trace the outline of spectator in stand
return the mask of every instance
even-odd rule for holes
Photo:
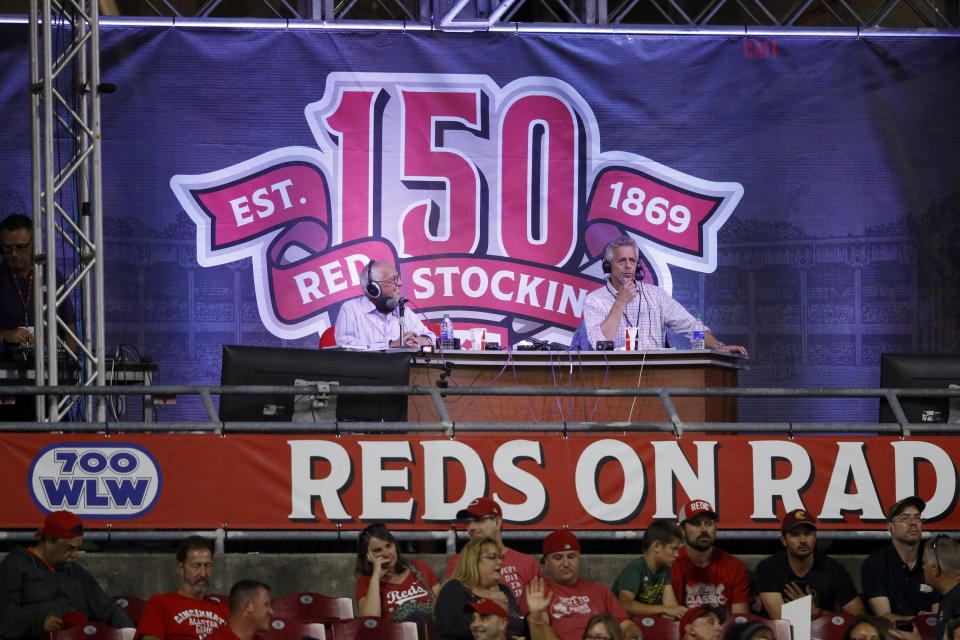
[[[893,621],[913,619],[918,614],[936,611],[939,596],[925,585],[922,561],[925,545],[922,539],[922,513],[926,503],[917,496],[911,496],[894,503],[887,512],[888,530],[891,536],[891,544],[870,555],[861,565],[861,583],[865,600],[875,615],[883,616]]]
[[[212,540],[198,536],[190,536],[181,542],[177,551],[177,569],[182,583],[176,590],[169,593],[155,595],[149,599],[137,627],[137,635],[144,640],[203,640],[215,630],[227,624],[228,612],[226,604],[204,599],[211,582],[213,567],[214,544]]]
[[[845,632],[843,640],[881,640],[884,636],[878,627],[876,623],[865,616],[859,616],[850,622]]]
[[[502,539],[502,529],[503,521],[501,508],[492,498],[483,497],[472,500],[467,507],[457,513],[457,521],[464,521],[471,540],[487,538],[495,541],[503,558],[502,562],[501,579],[510,589],[514,597],[521,605],[522,611],[526,610],[524,587],[531,579],[542,575],[541,565],[533,557],[506,547]],[[446,573],[448,580],[453,574],[459,556],[454,556],[449,562]]]
[[[581,640],[624,640],[624,635],[618,620],[609,614],[598,614],[590,618],[585,627]]]
[[[726,618],[727,610],[722,607],[700,606],[690,607],[679,620],[678,630],[682,640],[718,640],[723,630],[722,625]]]
[[[725,607],[734,613],[748,613],[752,598],[749,572],[743,562],[715,546],[717,526],[717,514],[710,503],[704,500],[692,500],[681,508],[678,518],[685,537],[685,544],[678,550],[678,557],[671,570],[671,579],[676,601],[687,607],[702,605]]]
[[[678,556],[678,552],[683,540],[682,530],[675,524],[664,520],[652,522],[645,532],[641,543],[642,555],[625,566],[613,583],[612,590],[627,613],[632,616],[647,615],[663,615],[677,620],[686,612],[687,608],[678,604],[671,583],[671,568]]]
[[[409,621],[418,622],[432,620],[434,600],[440,589],[439,580],[429,565],[421,561],[407,561],[400,555],[395,537],[384,524],[371,524],[361,532],[358,542],[356,569],[357,573],[356,596],[360,616],[386,617],[395,622]]]
[[[826,612],[839,611],[853,615],[865,615],[865,607],[847,570],[837,561],[815,552],[816,540],[816,520],[804,510],[792,510],[784,516],[781,526],[781,540],[784,550],[761,561],[756,568],[756,586],[770,619],[780,619],[782,604],[808,595],[812,596],[811,618],[816,618]]]
[[[267,631],[270,627],[270,619],[272,615],[270,589],[266,584],[255,580],[243,579],[234,584],[230,591],[228,600],[229,606],[229,623],[219,628],[211,634],[210,640],[253,640],[258,632]]]
[[[501,607],[491,600],[484,600],[464,604],[464,610],[472,615],[472,621],[470,625],[470,630],[474,640],[506,640],[506,630],[510,615]]]
[[[724,640],[776,640],[773,631],[761,619],[731,624],[724,633]]]
[[[600,583],[580,578],[580,545],[575,535],[567,530],[557,530],[548,535],[543,542],[544,561],[549,575],[544,588],[553,594],[552,601],[547,611],[550,624],[560,640],[578,640],[582,636],[586,624],[592,616],[599,614],[610,614],[617,620],[626,639],[638,638],[642,636],[638,627],[632,622],[614,594],[605,586]]]
[[[434,640],[468,640],[473,637],[470,628],[473,616],[464,610],[465,604],[483,599],[492,600],[510,615],[506,632],[508,636],[524,635],[525,622],[512,591],[500,581],[503,558],[500,545],[493,538],[476,538],[467,543],[462,550],[452,577],[444,583],[436,599],[434,611],[436,622]]]
[[[43,526],[34,534],[40,540],[28,550],[15,546],[0,563],[0,636],[5,640],[26,640],[60,629],[67,623],[99,622],[115,627],[133,627],[133,623],[123,611],[118,602],[106,595],[93,576],[75,562],[83,540],[84,526],[79,517],[68,511],[55,511],[46,516]]]
[[[548,612],[553,596],[553,592],[547,592],[545,585],[549,582],[542,578],[535,578],[525,587],[527,603],[530,613],[528,617],[530,636],[531,640],[560,640],[557,632],[550,624],[550,616]],[[610,614],[597,614],[588,619],[580,637],[583,640],[624,640],[624,633],[619,620]]]
[[[954,618],[960,615],[960,542],[949,536],[942,534],[935,537],[925,549],[923,557],[923,567],[925,583],[942,595],[937,614],[937,622],[933,640],[950,640],[951,636],[947,636],[947,630]],[[889,635],[897,640],[920,640],[920,636],[915,625],[911,631],[890,630]]]

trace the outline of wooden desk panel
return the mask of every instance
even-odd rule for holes
[[[560,389],[582,387],[633,387],[639,385],[645,387],[737,387],[737,372],[744,359],[723,352],[663,350],[644,352],[513,352],[511,357],[505,352],[483,352],[459,351],[447,353],[447,361],[452,364],[451,386],[546,386]],[[446,405],[453,421],[484,422],[564,421],[641,422],[666,422],[668,418],[658,397],[579,397],[559,396],[463,396],[446,398]],[[732,422],[737,420],[736,398],[681,397],[672,399],[681,419],[692,422]],[[410,385],[434,385],[440,373],[435,363],[425,363],[418,359],[411,367]],[[436,421],[437,416],[429,397],[411,396],[408,408],[408,420]]]

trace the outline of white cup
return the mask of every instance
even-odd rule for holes
[[[485,345],[486,333],[485,328],[473,328],[470,330],[471,336],[471,346],[472,350],[483,350]]]
[[[628,327],[625,332],[625,350],[637,350],[638,348],[639,329],[635,327]]]

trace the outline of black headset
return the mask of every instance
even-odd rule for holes
[[[375,299],[382,297],[382,290],[378,282],[374,281],[372,277],[372,269],[375,263],[375,259],[371,259],[367,266],[365,268],[368,274],[368,282],[365,291],[368,296]]]

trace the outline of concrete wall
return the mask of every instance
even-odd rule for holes
[[[277,597],[299,592],[316,592],[331,596],[355,597],[355,554],[227,554],[216,555],[211,593],[227,593],[234,582],[242,578],[254,578],[271,584],[273,595]],[[95,576],[108,594],[137,596],[145,599],[154,594],[172,590],[180,586],[174,554],[129,553],[90,553],[81,555],[79,562]],[[634,556],[622,555],[591,555],[582,556],[581,576],[610,585],[620,570]],[[428,561],[442,581],[449,557],[443,554],[421,554],[407,557]],[[835,556],[850,572],[859,590],[860,586],[860,564],[865,556]],[[745,555],[740,557],[751,571],[764,556]]]

